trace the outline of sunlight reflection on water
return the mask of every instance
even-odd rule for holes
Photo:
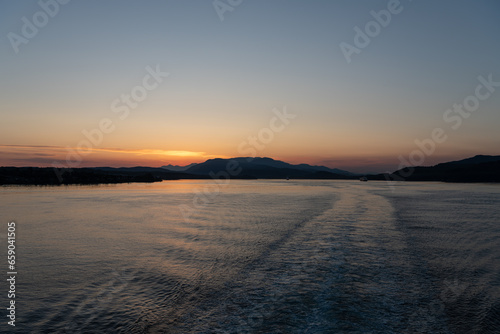
[[[399,333],[416,331],[462,333],[485,333],[499,329],[498,318],[499,307],[500,187],[480,184],[402,183],[391,188],[384,182],[320,181],[232,181],[193,214],[188,221],[183,218],[178,205],[193,203],[193,192],[214,183],[204,180],[103,186],[33,187],[1,187],[1,213],[5,220],[15,220],[18,226],[19,292],[17,296],[20,329],[26,332],[158,332],[181,333],[216,332],[270,332],[274,333],[337,332]]]

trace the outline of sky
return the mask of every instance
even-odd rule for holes
[[[500,2],[493,0],[466,1],[452,0],[351,1],[305,0],[128,1],[66,0],[14,1],[0,0],[0,166],[80,167],[101,166],[144,166],[183,165],[217,157],[266,156],[292,163],[309,163],[358,172],[391,172],[403,164],[428,165],[483,154],[500,155]]]

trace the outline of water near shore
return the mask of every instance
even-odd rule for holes
[[[233,181],[217,191],[212,180],[200,181],[173,181],[151,184],[124,184],[108,186],[29,187],[0,187],[1,239],[7,240],[7,222],[15,220],[17,231],[16,332],[25,333],[407,333],[500,333],[500,186],[475,184],[356,182],[348,181]],[[4,315],[0,331],[11,330]],[[3,309],[8,303],[5,293],[0,299]],[[2,240],[2,255],[6,254],[6,243]],[[189,220],[183,216],[179,207],[189,214]]]

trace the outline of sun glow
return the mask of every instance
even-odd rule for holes
[[[45,167],[53,166],[53,163],[61,163],[68,164],[74,167],[102,166],[104,165],[129,166],[142,165],[157,166],[170,163],[181,164],[187,164],[194,161],[201,162],[207,159],[214,158],[228,158],[227,156],[221,155],[211,155],[204,152],[181,150],[141,149],[103,148],[93,148],[53,146],[7,145],[0,145],[0,153],[5,161],[4,165],[32,165],[35,160],[38,166]]]

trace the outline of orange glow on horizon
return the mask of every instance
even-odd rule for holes
[[[228,158],[228,156],[220,155],[211,155],[204,152],[198,152],[182,150],[138,149],[104,148],[97,148],[50,146],[12,145],[0,145],[0,151],[2,158],[0,165],[5,166],[18,166],[51,167],[56,163],[59,167],[63,166],[72,168],[85,167],[110,166],[115,167],[144,166],[158,167],[169,164],[186,165],[195,162],[199,163],[212,158]]]

